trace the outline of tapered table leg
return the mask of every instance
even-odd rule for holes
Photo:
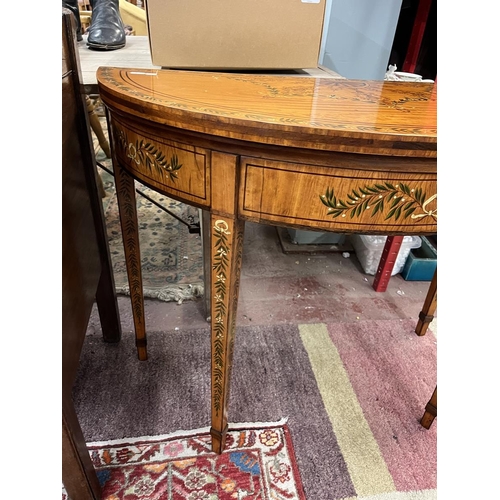
[[[419,314],[419,319],[417,323],[415,331],[419,336],[423,336],[427,331],[429,325],[434,318],[434,313],[437,307],[437,270],[436,270],[432,279],[422,310]]]
[[[115,173],[116,192],[119,209],[121,227],[130,293],[136,338],[136,344],[138,352],[138,356],[140,360],[147,360],[147,355],[143,289],[140,252],[134,179],[115,161]]]
[[[425,408],[425,412],[421,419],[420,423],[424,428],[429,429],[437,415],[437,385],[430,399]]]
[[[234,344],[236,315],[243,244],[244,221],[211,214],[211,299],[211,409],[212,415],[211,422],[212,450],[220,454],[225,446],[225,441],[228,424],[227,410],[229,397],[229,390]]]

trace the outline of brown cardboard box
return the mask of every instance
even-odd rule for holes
[[[262,70],[317,68],[322,34],[325,5],[325,0],[147,0],[146,7],[149,40],[153,64],[168,68],[203,69],[213,70],[222,69],[249,69]]]

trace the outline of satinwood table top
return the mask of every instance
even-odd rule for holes
[[[101,96],[107,101],[144,119],[187,130],[241,140],[287,146],[306,147],[312,149],[386,155],[436,158],[437,154],[437,84],[427,83],[354,80],[214,72],[100,67],[97,72]]]

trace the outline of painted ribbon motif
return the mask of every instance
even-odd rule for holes
[[[412,214],[411,217],[412,219],[416,219],[428,216],[430,216],[437,220],[437,208],[434,210],[426,210],[427,205],[437,198],[437,194],[434,194],[434,195],[427,199],[422,206],[423,214]]]

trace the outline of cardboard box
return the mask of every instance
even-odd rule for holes
[[[148,33],[153,64],[165,68],[219,70],[290,70],[317,67],[321,41],[326,0],[147,0],[146,5]]]

